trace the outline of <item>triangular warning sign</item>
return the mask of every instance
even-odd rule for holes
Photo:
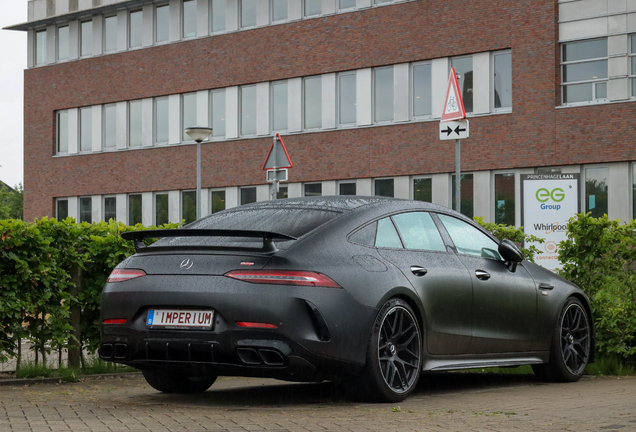
[[[292,168],[293,166],[286,149],[281,136],[277,133],[270,148],[268,155],[265,162],[263,166],[263,170],[268,170],[276,168]]]
[[[451,68],[444,106],[443,107],[441,119],[442,122],[456,120],[464,119],[466,116],[464,107],[455,70],[454,68]]]

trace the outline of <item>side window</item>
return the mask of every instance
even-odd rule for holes
[[[378,221],[378,226],[376,234],[375,245],[376,247],[389,248],[403,248],[401,241],[397,232],[390,218],[385,218]]]
[[[393,217],[395,223],[403,241],[405,249],[411,249],[446,252],[445,245],[437,228],[429,213],[425,212],[411,212],[397,215]]]
[[[377,221],[368,225],[352,234],[349,238],[350,241],[361,245],[373,247],[375,245],[376,237],[377,225]]]
[[[460,254],[464,254],[499,260],[503,260],[497,251],[499,245],[489,237],[474,227],[467,223],[456,218],[445,215],[439,215],[439,217],[450,236]]]

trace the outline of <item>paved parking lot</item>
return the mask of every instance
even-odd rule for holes
[[[350,400],[332,383],[296,384],[263,379],[221,378],[207,393],[191,396],[168,395],[155,392],[138,374],[106,379],[93,379],[71,384],[48,384],[0,386],[0,431],[294,431],[588,431],[636,431],[636,377],[620,378],[585,377],[576,384],[545,384],[537,382],[532,375],[453,374],[426,375],[414,395],[401,404],[362,404]]]

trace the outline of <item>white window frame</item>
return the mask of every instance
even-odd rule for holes
[[[351,196],[349,195],[341,195],[340,192],[340,185],[347,184],[354,184],[356,187],[356,196],[358,193],[357,182],[354,178],[354,180],[342,180],[337,182],[336,187],[336,195],[341,196]]]
[[[258,131],[258,123],[257,119],[258,113],[258,108],[257,104],[258,96],[258,90],[256,84],[247,84],[239,87],[238,98],[238,131],[240,137],[252,137],[257,135]],[[243,93],[244,89],[249,87],[254,89],[254,99],[255,97],[254,106],[254,122],[255,126],[254,129],[254,133],[243,134]]]
[[[56,42],[55,46],[56,50],[56,62],[68,62],[71,58],[71,48],[70,50],[71,42],[70,27],[69,23],[65,23],[57,26],[56,29]],[[66,28],[68,32],[68,41],[67,39],[68,46],[66,47],[67,53],[67,57],[63,59],[60,58],[60,37],[59,32],[61,28]]]
[[[302,2],[301,6],[302,10],[302,15],[301,13],[302,19],[309,19],[319,17],[324,15],[323,8],[321,4],[321,12],[317,14],[311,15],[306,15],[306,0],[301,0]]]
[[[197,114],[198,109],[197,92],[190,92],[186,93],[182,93],[180,99],[180,126],[181,124],[180,141],[183,143],[194,143],[194,140],[189,137],[185,132],[186,127],[196,126],[196,120],[194,125],[186,125],[184,116],[185,114],[185,100],[186,96],[194,96],[195,119],[197,118],[198,112]]]
[[[303,197],[306,197],[306,186],[309,185],[314,185],[318,184],[321,185],[321,195],[319,196],[324,196],[324,193],[323,182],[318,181],[320,182],[309,182],[303,183]]]
[[[409,69],[409,113],[410,119],[415,121],[420,120],[425,120],[433,118],[433,68],[432,61],[420,61],[411,63]],[[423,65],[429,65],[431,68],[431,113],[427,115],[415,115],[414,108],[415,96],[414,91],[415,79],[414,68]]]
[[[282,20],[275,20],[273,15],[274,11],[274,1],[276,0],[270,0],[269,5],[269,19],[271,24],[275,24],[284,23],[289,21],[289,1],[288,3],[287,14],[287,18],[286,18]]]
[[[376,183],[377,181],[388,180],[393,180],[393,185],[394,189],[393,194],[393,198],[395,198],[395,196],[396,188],[395,190],[396,183],[395,179],[397,178],[393,176],[389,176],[387,177],[373,178],[372,183],[372,190],[373,196],[381,196],[376,194]]]
[[[337,4],[336,7],[339,12],[345,12],[353,11],[358,9],[356,2],[354,0],[354,6],[350,7],[340,7],[340,0],[336,0]]]
[[[629,91],[630,99],[636,99],[636,64],[633,62],[636,62],[636,33],[629,35],[628,42],[628,73],[630,83],[628,87]]]
[[[48,36],[46,28],[36,29],[34,32],[34,39],[33,62],[34,66],[40,66],[45,65],[49,62],[47,60],[48,52],[47,54],[48,48]],[[43,49],[39,49],[38,42],[38,35],[44,34],[44,40]],[[38,62],[38,54],[42,52],[43,51],[43,60],[40,62]]]
[[[161,191],[163,192],[154,192],[153,194],[152,209],[152,224],[156,226],[157,226],[157,207],[156,209],[157,196],[164,195],[168,197],[168,222],[166,223],[170,223],[170,195],[167,191],[165,192]]]
[[[168,3],[160,3],[155,5],[154,4],[153,13],[153,43],[156,45],[160,45],[164,44],[169,43],[170,39],[170,12]],[[162,7],[166,7],[168,11],[168,38],[162,41],[158,41],[157,37],[158,23],[158,17],[157,10]]]
[[[78,109],[78,147],[78,153],[92,153],[92,143],[93,139],[92,134],[93,127],[92,122],[92,117],[93,109],[91,105],[86,107],[82,107]],[[82,122],[84,113],[88,111],[89,120],[91,125],[90,142],[89,150],[82,150],[82,137],[83,131]]]
[[[180,5],[181,9],[181,21],[180,25],[181,29],[181,33],[180,35],[182,40],[188,40],[193,39],[197,37],[197,30],[198,22],[196,14],[198,13],[198,0],[189,0],[194,2],[195,12],[195,31],[193,36],[185,36],[185,4],[187,0],[182,0]]]
[[[117,204],[116,195],[104,195],[102,198],[102,220],[108,223],[109,219],[106,219],[106,209],[105,202],[106,204],[106,199],[115,199],[115,216],[113,219],[118,222],[117,215]]]
[[[414,184],[415,180],[426,179],[430,179],[432,184],[433,180],[433,176],[431,175],[417,175],[415,176],[411,176],[410,180],[409,189],[410,189],[409,194],[411,200],[415,200],[415,189]],[[431,193],[431,202],[433,202],[433,197]]]
[[[68,148],[69,146],[70,134],[68,117],[69,115],[69,110],[59,110],[56,114],[56,155],[65,155],[69,154]],[[66,151],[60,151],[60,115],[65,112],[67,116],[66,127],[67,141],[66,145],[67,147]]]
[[[505,169],[501,170],[493,170],[490,174],[491,180],[490,193],[489,193],[491,202],[490,209],[491,215],[491,219],[494,223],[496,219],[496,176],[504,174],[513,174],[515,183],[514,189],[515,207],[515,226],[518,226],[519,224],[517,220],[517,208],[519,208],[521,204],[520,198],[517,194],[517,190],[520,189],[520,177],[515,169]]]
[[[258,1],[264,1],[262,0],[256,0],[255,5],[255,12],[254,10],[255,16],[254,25],[246,26],[243,25],[243,0],[239,0],[238,11],[239,30],[253,29],[254,28],[258,26]]]
[[[144,31],[143,24],[143,9],[133,9],[128,11],[128,26],[127,30],[128,34],[127,47],[131,50],[139,49],[143,47],[143,29]],[[131,46],[133,26],[131,18],[133,13],[141,13],[141,40],[139,46]]]
[[[208,214],[210,215],[215,214],[212,212],[213,208],[213,193],[216,192],[223,192],[225,195],[225,199],[226,207],[225,207],[227,210],[227,190],[224,188],[210,188],[208,194],[208,204],[209,202]]]
[[[94,37],[93,32],[93,28],[94,24],[92,18],[90,19],[79,20],[79,27],[78,50],[79,58],[86,58],[90,57],[94,55],[93,39]],[[91,22],[90,31],[90,54],[83,54],[82,49],[84,34],[83,24]]]
[[[117,52],[118,41],[119,37],[118,32],[118,15],[112,15],[104,16],[103,27],[103,53],[108,54]],[[115,47],[111,50],[106,50],[107,42],[107,28],[106,21],[110,18],[115,18],[115,24],[116,22],[115,31]]]
[[[214,121],[213,123],[215,109],[214,111],[213,107],[213,94],[218,93],[223,93],[225,98],[227,97],[226,92],[224,87],[220,89],[215,89],[210,91],[209,98],[209,123],[214,130]],[[210,140],[224,140],[227,134],[227,102],[224,106],[224,116],[226,120],[225,129],[225,133],[222,135],[214,135],[214,131],[212,136],[207,139]]]
[[[276,85],[285,84],[287,87],[287,105],[286,116],[289,117],[289,80],[285,79],[286,80],[279,80],[270,82],[270,118],[271,116],[270,125],[270,130],[275,133],[276,132],[287,132],[289,128],[289,119],[287,119],[287,127],[284,129],[276,129],[274,121],[275,117],[274,102],[274,88]]]
[[[301,100],[301,104],[302,126],[303,131],[316,131],[321,130],[323,126],[322,115],[322,75],[310,75],[302,78]],[[320,109],[321,117],[320,126],[316,127],[308,128],[306,124],[306,81],[309,79],[319,79],[321,84],[320,105],[321,105]]]
[[[490,108],[491,112],[495,113],[502,112],[512,112],[512,108],[514,104],[514,98],[511,102],[511,106],[507,107],[495,108],[495,57],[501,55],[510,55],[512,61],[512,50],[501,50],[499,51],[492,51],[490,57],[490,98]],[[512,91],[512,70],[511,73],[511,95],[513,98]],[[475,84],[473,81],[473,87]]]
[[[117,151],[117,108],[115,103],[110,103],[102,105],[102,149],[105,151]],[[115,145],[112,147],[106,147],[106,135],[107,131],[106,124],[106,107],[115,107],[115,132],[114,130],[115,138]]]
[[[580,40],[561,43],[559,47],[560,51],[560,76],[561,80],[560,84],[561,106],[578,106],[597,103],[608,102],[608,98],[599,98],[596,96],[598,83],[606,83],[606,94],[609,86],[609,45],[608,47],[606,57],[588,58],[581,60],[563,62],[563,50],[566,45],[570,43],[585,42],[604,39],[607,45],[608,43],[608,36],[597,37]],[[599,79],[595,79],[580,81],[567,82],[563,81],[565,65],[588,63],[601,60],[606,60],[608,69],[607,72],[607,77]],[[588,101],[572,102],[564,102],[565,87],[569,85],[584,84],[588,84],[588,83],[592,84],[592,100]]]
[[[127,136],[126,142],[127,148],[134,149],[143,147],[143,121],[144,123],[143,115],[143,103],[142,99],[134,99],[136,100],[131,100],[127,102],[127,114],[126,118],[127,122]],[[141,114],[140,118],[141,124],[141,143],[137,146],[132,146],[131,141],[132,128],[131,119],[132,112],[131,107],[132,104],[140,104]]]
[[[395,79],[395,72],[394,65],[375,67],[372,70],[372,102],[372,120],[373,124],[378,125],[385,125],[390,124],[395,122],[395,105],[393,105],[393,112],[392,119],[388,120],[382,120],[378,121],[376,118],[376,71],[386,69],[391,69],[392,73],[393,79],[391,83],[391,87],[393,95],[393,101],[395,98],[395,89],[394,85]]]
[[[209,7],[208,18],[209,34],[213,35],[216,34],[221,34],[227,32],[227,7],[225,8],[224,15],[224,25],[222,30],[214,31],[214,27],[213,2],[216,0],[209,0],[208,7]]]
[[[340,78],[344,76],[353,76],[356,81],[356,86],[354,86],[356,93],[356,99],[355,104],[357,107],[357,71],[353,70],[337,74],[336,81],[336,123],[338,128],[349,128],[357,126],[357,111],[355,117],[355,121],[350,123],[340,123],[341,117],[341,92],[340,94],[341,87],[340,82]]]

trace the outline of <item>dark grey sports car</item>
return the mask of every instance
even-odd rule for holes
[[[361,399],[400,402],[412,392],[422,372],[530,364],[543,379],[554,381],[574,381],[581,377],[587,364],[593,360],[594,338],[588,299],[579,287],[526,260],[515,244],[506,240],[500,242],[464,215],[430,203],[375,197],[313,197],[256,203],[220,212],[177,230],[141,231],[122,234],[136,243],[137,253],[116,267],[103,290],[101,358],[140,368],[151,387],[164,392],[205,392],[220,375],[262,376],[297,381],[341,380]],[[144,247],[143,238],[163,237],[151,246]]]

